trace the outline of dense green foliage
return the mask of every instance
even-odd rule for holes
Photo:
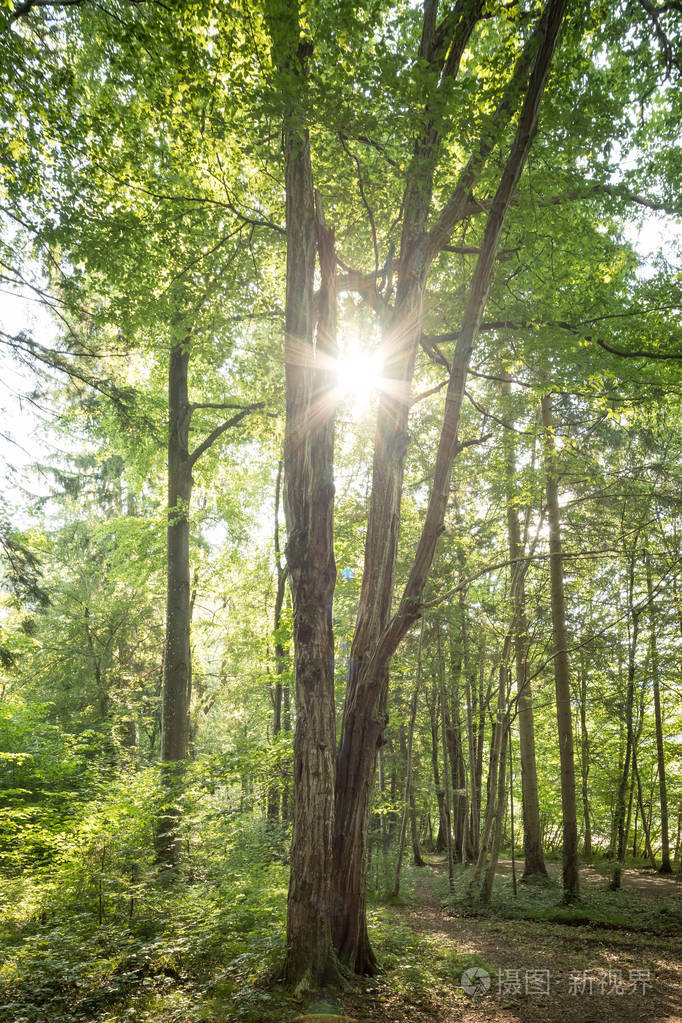
[[[337,711],[342,711],[362,575],[378,386],[358,352],[376,352],[391,289],[406,171],[419,157],[411,141],[436,124],[443,135],[432,206],[441,209],[476,139],[485,134],[537,3],[491,4],[475,30],[456,81],[436,89],[428,62],[417,57],[423,14],[412,2],[311,3],[298,12],[311,47],[306,110],[296,109],[296,75],[272,61],[288,23],[277,3],[10,2],[0,27],[0,283],[26,301],[0,324],[0,347],[7,358],[7,487],[0,500],[0,1015],[13,1023],[71,1020],[255,1021],[286,1016],[301,1007],[275,984],[283,963],[295,721],[290,596],[276,604],[287,548],[280,480],[284,411],[283,321],[286,262],[281,116],[300,116],[309,128],[318,190],[335,233],[340,277],[335,539],[338,578],[333,612]],[[632,865],[660,867],[664,827],[656,704],[660,692],[670,851],[675,871],[681,870],[682,792],[682,372],[680,5],[571,3],[533,148],[509,214],[468,381],[447,517],[417,626],[411,629],[391,663],[389,714],[372,806],[367,874],[371,925],[385,973],[382,998],[434,1007],[469,958],[405,923],[394,890],[410,748],[415,831],[429,855],[445,849],[438,800],[468,798],[478,741],[484,810],[500,672],[512,667],[504,645],[514,618],[507,510],[510,499],[521,521],[542,841],[548,859],[561,855],[561,816],[540,395],[554,393],[581,845],[598,871],[617,859],[617,793],[628,751],[626,848]],[[159,783],[165,604],[169,357],[178,344],[188,351],[192,448],[198,449],[190,521],[192,660],[188,763],[181,795],[182,861],[171,877],[159,873],[153,840],[164,794]],[[513,120],[500,132],[458,230],[435,259],[426,299],[401,511],[396,594],[408,577],[428,498],[449,366],[502,157],[511,143]],[[504,918],[680,934],[680,896],[654,905],[643,896],[591,888],[577,907],[560,907],[556,882],[512,893],[505,876],[484,912]],[[517,693],[509,675],[505,691],[509,743],[501,840],[503,855],[523,856]],[[473,913],[470,867],[460,864],[455,884],[441,893],[449,910]],[[443,757],[442,728],[459,739],[466,780]],[[420,874],[405,855],[403,899],[418,902]],[[48,307],[48,328],[30,323],[28,298]],[[16,444],[36,454],[29,469],[12,467]],[[41,433],[50,453],[34,450],[33,432]],[[224,431],[227,415],[249,412]]]

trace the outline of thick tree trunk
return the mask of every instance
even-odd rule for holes
[[[179,794],[183,779],[187,755],[189,718],[189,696],[191,691],[189,516],[192,487],[192,464],[189,452],[189,431],[191,416],[188,391],[189,339],[173,344],[170,354],[168,389],[169,411],[168,466],[167,587],[166,624],[162,701],[161,773],[163,806],[156,827],[156,861],[164,867],[178,866],[181,848]]]
[[[551,395],[543,395],[541,403],[544,437],[547,505],[549,528],[552,621],[557,717],[561,772],[563,848],[563,886],[565,899],[571,900],[577,897],[579,890],[577,821],[573,734],[569,666],[567,646],[560,516],[552,404]]]
[[[425,281],[432,260],[445,242],[464,210],[473,185],[497,139],[486,132],[435,226],[426,239],[422,238],[432,194],[423,152],[414,153],[419,172],[414,193],[408,183],[395,316],[385,345],[390,357],[385,373],[391,383],[381,398],[378,413],[364,573],[338,753],[334,877],[334,943],[341,959],[358,972],[373,972],[377,966],[367,935],[363,867],[370,797],[377,750],[385,726],[389,662],[404,635],[421,614],[421,600],[444,522],[450,489],[450,473],[458,448],[458,431],[468,367],[492,279],[498,247],[508,210],[536,132],[541,102],[567,1],[549,0],[530,43],[520,56],[500,104],[491,119],[491,125],[507,124],[526,89],[514,138],[487,219],[450,372],[431,492],[419,542],[398,610],[389,622],[397,545],[411,379],[422,328],[422,310]],[[457,20],[446,62],[453,74],[480,13],[481,5],[463,2],[455,8]],[[422,45],[429,50],[434,30],[425,23]]]
[[[312,344],[312,289],[316,229],[307,134],[290,128],[286,132],[287,166],[287,257],[286,364],[287,417],[285,436],[285,463],[287,534],[287,559],[292,587],[296,717],[294,741],[294,797],[290,881],[287,908],[287,938],[286,979],[299,987],[316,987],[336,976],[332,953],[330,895],[334,809],[334,773],[335,721],[332,604],[336,573],[333,546],[334,483],[333,464],[335,407],[333,397],[335,383],[330,365],[335,352],[335,255],[332,235],[317,216],[321,279],[318,334],[315,355]]]
[[[292,596],[296,722],[294,743],[291,863],[287,910],[287,947],[284,978],[298,989],[315,988],[337,977],[332,945],[330,892],[334,812],[335,734],[334,667],[332,604],[336,574],[333,549],[335,384],[333,368],[335,358],[336,262],[333,235],[324,224],[321,207],[316,211],[306,114],[307,63],[311,49],[300,25],[298,7],[266,8],[275,63],[287,101],[284,124],[287,260],[285,315],[285,368],[286,414],[284,451],[285,509],[287,528],[287,558]],[[314,276],[316,248],[319,252],[321,281],[318,304],[318,331],[314,342]]]
[[[656,626],[656,617],[650,559],[647,551],[646,558],[647,589],[650,632],[650,647],[655,719],[658,774],[659,784],[661,824],[661,858],[660,873],[665,874],[671,873],[668,807],[666,771],[660,690],[660,678]]]

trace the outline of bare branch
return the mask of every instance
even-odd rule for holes
[[[348,148],[343,135],[339,133],[339,140],[344,151],[355,163],[360,196],[368,216],[372,237],[375,262],[375,274],[378,274],[379,266],[378,246],[376,226],[373,212],[366,195],[359,158]]]
[[[194,465],[199,458],[208,450],[223,433],[243,420],[249,413],[264,408],[265,402],[259,402],[244,408],[234,416],[225,421],[208,434],[206,438],[196,447],[189,457],[189,461],[190,467]]]

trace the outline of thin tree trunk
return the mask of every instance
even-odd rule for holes
[[[467,770],[464,757],[460,708],[460,678],[463,666],[463,643],[456,643],[451,635],[450,650],[451,699],[451,709],[448,733],[448,746],[451,770],[454,854],[457,861],[463,863],[465,859],[465,854],[468,810],[467,787]]]
[[[506,711],[501,724],[502,738],[498,770],[497,789],[495,808],[495,814],[490,845],[490,854],[481,889],[480,900],[482,905],[488,905],[492,894],[494,879],[498,863],[503,831],[504,812],[506,807],[506,765],[508,730],[508,721]]]
[[[582,797],[584,820],[584,857],[587,862],[592,859],[592,840],[591,819],[589,803],[588,779],[590,767],[590,745],[586,717],[587,679],[585,666],[583,663],[581,674],[580,708],[581,746],[581,773]]]
[[[412,786],[410,792],[410,813],[411,835],[413,855],[413,862],[416,867],[424,867],[426,863],[422,856],[419,838],[415,799],[414,786]]]
[[[466,827],[465,854],[463,858],[473,861],[477,854],[477,838],[479,831],[480,792],[477,783],[477,745],[474,718],[474,702],[477,693],[475,672],[472,672],[471,655],[468,629],[466,600],[464,591],[460,590],[459,599],[460,621],[464,673],[466,708],[469,775],[469,800]]]
[[[445,839],[446,831],[444,801],[444,790],[441,784],[439,762],[439,718],[438,703],[439,697],[435,686],[433,692],[433,702],[428,704],[430,713],[431,733],[431,751],[432,769],[439,814],[439,825],[435,843],[435,852],[441,852],[446,848]]]
[[[637,790],[637,803],[642,822],[642,829],[644,836],[644,846],[646,855],[653,870],[657,870],[657,865],[650,838],[650,828],[645,809],[643,798],[641,780],[637,762],[636,750],[633,750],[633,772],[636,780]],[[633,856],[636,855],[633,849]]]
[[[487,802],[478,855],[469,887],[469,898],[473,907],[477,907],[485,897],[488,859],[489,851],[494,854],[497,825],[502,812],[500,785],[500,773],[503,756],[503,745],[506,749],[505,720],[505,710],[508,668],[508,660],[511,648],[511,631],[505,636],[502,660],[499,669],[497,711],[492,737],[487,786]],[[503,786],[506,792],[506,766],[504,772],[505,782]]]
[[[677,830],[673,860],[678,862],[678,869],[682,869],[682,862],[680,855],[682,840],[682,806],[678,811],[677,826]]]
[[[417,676],[413,693],[410,704],[410,713],[407,746],[405,792],[404,797],[404,805],[400,829],[393,896],[398,897],[400,888],[400,878],[407,826],[407,821],[412,801],[412,765],[413,743],[422,668],[422,658],[423,624],[419,640],[417,666]]]
[[[275,644],[275,682],[271,692],[273,711],[273,720],[272,733],[275,740],[282,730],[282,714],[283,692],[282,678],[285,668],[285,653],[280,632],[282,621],[282,613],[286,589],[287,569],[282,563],[280,544],[279,513],[283,464],[280,459],[278,465],[275,494],[274,539],[275,564],[277,580],[273,617],[273,624]],[[280,791],[282,786],[274,779],[268,791],[267,814],[269,821],[277,821],[280,815]]]
[[[552,622],[557,715],[561,776],[563,847],[563,887],[565,900],[574,900],[579,891],[577,817],[570,681],[566,628],[561,531],[553,415],[551,395],[545,394],[541,401],[544,436],[547,506],[549,529]]]
[[[616,822],[617,844],[616,860],[610,887],[614,890],[621,888],[621,877],[626,855],[629,821],[629,812],[626,818],[626,796],[633,750],[633,717],[635,662],[639,622],[639,613],[635,608],[633,600],[635,553],[630,556],[628,590],[628,599],[631,623],[628,651],[628,669],[625,714],[625,749],[622,772],[619,782],[616,805]],[[629,799],[632,800],[632,791]],[[634,787],[634,777],[632,783]]]
[[[524,830],[524,879],[547,875],[542,849],[535,746],[532,693],[529,666],[529,626],[525,604],[525,567],[520,560],[524,555],[516,498],[516,462],[512,429],[503,429],[505,468],[507,524],[509,557],[518,574],[518,583],[514,597],[514,638],[521,766],[523,826]],[[506,408],[510,411],[511,382],[506,379],[501,386]]]
[[[436,619],[439,677],[439,686],[443,764],[444,792],[444,811],[446,847],[448,866],[448,879],[450,891],[454,889],[454,866],[452,832],[452,805],[447,735],[448,731],[448,725],[445,692],[445,670],[442,646],[441,623]]]
[[[512,887],[514,896],[517,896],[517,874],[516,870],[515,837],[514,799],[513,759],[511,737],[511,723],[508,738],[509,776],[510,825],[511,862],[512,864]]]
[[[654,600],[650,557],[647,551],[645,556],[647,583],[648,609],[650,629],[650,646],[655,718],[657,758],[659,785],[661,825],[661,858],[660,873],[665,874],[671,873],[668,808],[666,771],[660,690],[660,678],[656,628],[656,612]]]
[[[382,853],[386,853],[387,837],[386,816],[384,811],[385,795],[385,783],[384,766],[383,745],[377,751],[377,785],[380,809],[379,816],[379,825],[380,847]]]
[[[628,805],[625,827],[625,845],[626,853],[631,828],[633,809],[635,807],[635,814],[637,818],[637,811],[635,805],[635,791],[636,781],[634,771],[631,770],[630,775]]]

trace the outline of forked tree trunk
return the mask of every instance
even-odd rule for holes
[[[404,635],[421,615],[421,602],[447,509],[452,465],[458,449],[458,430],[468,368],[493,275],[497,252],[509,205],[516,190],[537,128],[540,107],[567,1],[549,0],[537,27],[518,60],[502,98],[434,228],[424,237],[439,139],[432,124],[428,126],[429,138],[415,146],[415,178],[408,181],[395,315],[386,338],[388,389],[383,392],[378,411],[363,582],[349,668],[349,676],[337,761],[337,788],[334,849],[334,942],[341,960],[359,973],[374,973],[377,964],[367,934],[364,859],[370,799],[378,745],[385,727],[389,662]],[[420,538],[398,610],[389,621],[397,547],[411,380],[421,334],[424,289],[430,265],[463,215],[473,186],[498,140],[498,132],[509,123],[525,91],[514,138],[488,214],[451,367],[430,496]],[[455,77],[465,47],[483,8],[479,3],[462,0],[453,10],[454,24],[445,61],[445,75]],[[429,3],[424,10],[433,20],[425,24],[420,55],[426,61],[433,59],[436,43],[435,4]]]
[[[563,850],[563,887],[565,900],[574,900],[579,891],[577,816],[576,803],[574,755],[569,666],[567,647],[560,514],[558,499],[558,477],[554,436],[554,425],[551,395],[545,394],[541,401],[544,438],[547,506],[549,529],[552,622],[557,718],[561,773]]]

